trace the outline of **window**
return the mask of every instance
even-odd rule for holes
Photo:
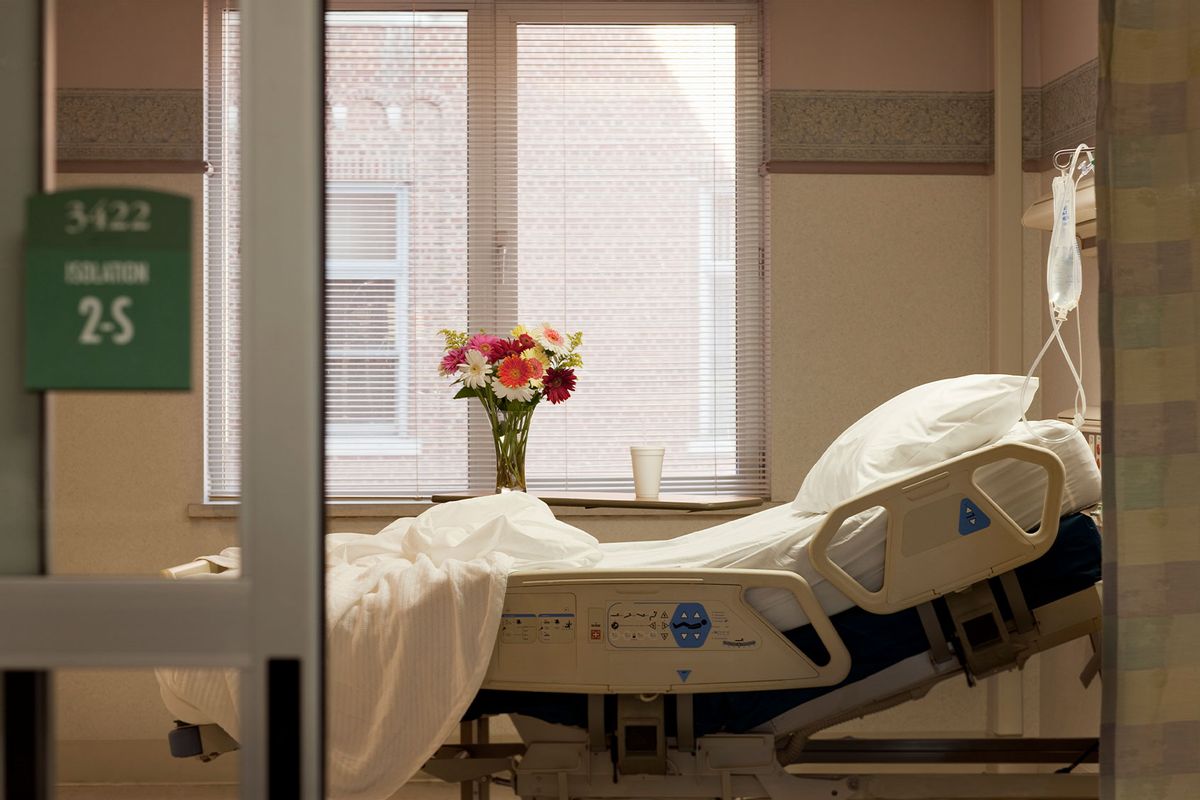
[[[408,312],[409,254],[408,233],[409,215],[407,186],[383,186],[380,182],[336,183],[327,187],[326,389],[327,448],[335,457],[363,453],[415,453],[414,441],[403,428],[407,413],[407,395],[401,388],[408,385],[410,366],[404,352]]]
[[[526,469],[530,489],[617,490],[630,488],[629,443],[665,443],[664,491],[766,493],[767,347],[762,121],[757,2],[435,2],[333,8],[327,15],[327,474],[329,495],[347,498],[421,497],[441,491],[491,487],[491,440],[479,409],[457,400],[437,372],[441,327],[506,331],[516,323],[548,322],[585,333],[579,388],[569,404],[540,406],[534,417]],[[237,280],[238,276],[237,13],[214,0],[208,27],[208,125],[206,364],[207,492],[211,498],[238,495]]]

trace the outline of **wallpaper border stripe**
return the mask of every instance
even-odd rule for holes
[[[771,172],[800,171],[794,167],[780,170],[779,164],[807,164],[815,166],[826,163],[908,164],[913,172],[923,164],[988,164],[992,158],[992,91],[962,92],[782,90],[769,91]],[[1026,171],[1040,171],[1049,168],[1049,159],[1055,150],[1085,140],[1094,141],[1095,130],[1098,62],[1094,59],[1039,87],[1027,87],[1022,92],[1023,150]]]
[[[779,173],[988,174],[992,150],[992,92],[841,91],[780,89],[768,92],[770,112],[770,172]],[[62,171],[197,171],[202,169],[203,133],[203,93],[198,89],[61,89],[58,93],[57,134],[58,158]],[[1023,155],[1026,171],[1044,171],[1054,150],[1095,137],[1098,62],[1093,60],[1040,87],[1023,90]]]

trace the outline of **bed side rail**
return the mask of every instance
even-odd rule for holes
[[[740,690],[784,689],[840,684],[849,671],[850,655],[806,581],[792,572],[720,569],[641,570],[635,569],[518,573],[510,577],[501,626],[483,688],[532,691],[601,694],[701,693]],[[821,664],[798,649],[745,601],[745,590],[761,587],[789,590],[808,616],[830,658]]]
[[[1035,559],[1051,546],[1057,534],[1065,477],[1062,461],[1050,450],[1021,443],[1005,443],[964,455],[849,500],[832,510],[808,546],[813,567],[857,605],[876,614],[894,613],[966,587]],[[1035,533],[1027,533],[979,487],[973,476],[980,467],[1008,458],[1035,464],[1045,472],[1047,480],[1040,524]],[[876,591],[868,590],[833,561],[828,551],[843,523],[853,515],[878,506],[888,512],[884,584]]]

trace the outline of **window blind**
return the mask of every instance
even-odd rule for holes
[[[555,2],[382,3],[332,7],[327,17],[327,473],[329,496],[347,498],[424,497],[436,492],[491,488],[494,456],[485,418],[474,401],[454,401],[447,380],[437,374],[442,328],[506,332],[519,322],[584,331],[583,360],[574,397],[559,406],[542,403],[534,414],[526,461],[530,491],[630,489],[629,444],[666,444],[663,491],[767,493],[767,271],[764,253],[763,117],[758,3],[737,2]],[[236,496],[238,490],[237,339],[237,12],[221,6],[209,19],[207,303],[207,477],[210,497]]]

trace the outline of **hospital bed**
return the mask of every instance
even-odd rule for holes
[[[802,551],[807,567],[821,577],[810,581],[791,570],[609,568],[512,574],[487,677],[469,712],[461,743],[443,746],[425,766],[429,774],[464,785],[464,796],[484,796],[490,783],[504,783],[524,798],[644,797],[707,798],[1096,797],[1095,775],[1067,773],[848,775],[847,762],[1051,763],[1064,767],[1095,758],[1095,740],[941,740],[821,740],[814,735],[831,726],[921,697],[940,682],[959,674],[969,682],[1024,665],[1035,653],[1084,636],[1096,641],[1100,627],[1100,534],[1087,514],[1062,514],[1070,477],[1059,454],[1040,447],[1011,441],[952,459],[845,502],[819,520]],[[1027,532],[976,477],[1005,466],[1038,475],[1039,522]],[[182,724],[172,735],[173,754],[208,758],[233,744],[212,726]],[[838,559],[838,545],[852,526],[883,553],[881,580]],[[490,743],[486,736],[488,715],[512,713],[522,743]],[[795,775],[789,765],[833,765],[829,775]],[[781,632],[779,598],[803,624]],[[208,561],[169,569],[173,576],[218,569]],[[844,599],[840,604],[819,599],[811,583]],[[1095,657],[1080,677],[1089,682],[1097,670]]]

